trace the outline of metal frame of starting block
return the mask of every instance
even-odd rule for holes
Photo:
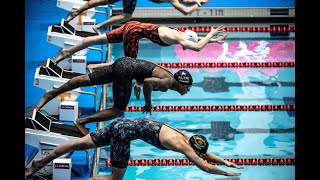
[[[32,153],[31,155],[25,163],[25,168],[29,168],[32,164],[32,159],[41,159],[44,157],[57,146],[67,141],[74,140],[79,138],[83,136],[79,130],[75,126],[54,122],[47,117],[42,113],[34,109],[33,113],[31,118],[25,117],[25,143],[34,147],[38,150],[36,153]],[[38,171],[35,175],[48,175],[52,174],[52,163],[50,163]],[[89,166],[89,161],[90,157],[89,150],[86,150],[86,165]],[[71,153],[67,153],[59,157],[66,157]]]
[[[99,35],[95,32],[90,32],[86,31],[78,30],[68,23],[65,22],[65,19],[61,19],[61,21],[60,25],[62,28],[63,33],[69,34],[77,36],[86,37],[90,36]]]
[[[34,77],[34,86],[41,88],[45,90],[51,90],[55,89],[59,87],[68,81],[73,77],[78,76],[83,74],[73,72],[71,71],[67,71],[62,68],[58,65],[53,65],[52,59],[48,59],[47,62],[47,66],[45,67],[41,66],[36,68],[36,71]],[[76,100],[80,94],[84,94],[91,95],[94,97],[94,107],[95,111],[97,111],[98,103],[97,99],[98,95],[98,90],[97,86],[91,86],[94,88],[94,92],[92,92],[82,91],[80,87],[75,89],[71,91],[68,92],[71,93],[71,98],[72,100]]]

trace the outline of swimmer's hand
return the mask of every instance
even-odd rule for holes
[[[217,42],[221,44],[222,43],[224,43],[224,39],[228,36],[229,33],[227,32],[217,38],[216,41]]]
[[[134,85],[134,94],[138,100],[140,99],[140,95],[141,89],[140,85],[137,81]]]
[[[216,35],[222,32],[225,32],[225,27],[222,25],[216,28],[212,27],[211,28],[210,34],[211,33],[213,34],[211,35]]]
[[[143,113],[150,113],[151,116],[152,105],[151,104],[149,105],[146,104],[143,109],[142,112]]]
[[[229,167],[238,168],[236,169],[241,169],[241,167],[237,165],[236,164],[229,161],[225,161],[225,165]]]
[[[228,173],[224,176],[240,176],[242,174],[240,173],[230,172],[226,172]]]

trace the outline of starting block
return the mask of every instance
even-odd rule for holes
[[[83,74],[65,70],[61,67],[58,65],[54,65],[53,61],[49,58],[45,67],[41,66],[37,68],[35,73],[34,80],[34,86],[41,88],[45,90],[51,90],[55,89],[59,87],[68,81],[72,78]],[[72,101],[76,101],[78,97],[82,94],[92,95],[94,98],[94,107],[97,112],[97,103],[98,105],[97,99],[98,95],[97,94],[97,86],[93,86],[94,90],[94,92],[92,92],[82,91],[81,88],[77,88],[71,91],[61,94],[50,101],[44,106],[43,106],[42,110],[43,110],[47,111],[50,115],[54,116],[58,116],[59,114],[59,110],[60,102],[65,100]]]
[[[87,10],[83,12],[69,22],[70,25],[76,29],[79,30],[90,32],[94,32],[91,26],[95,25],[95,19],[92,19],[92,18],[96,13],[107,14],[108,5],[99,5],[101,6],[94,7]],[[57,0],[57,7],[66,10],[70,12],[74,10],[78,9],[82,6],[88,2],[89,1],[81,0]],[[87,23],[84,23],[89,19],[91,19],[89,24],[91,27],[88,27]],[[98,8],[103,8],[106,10],[102,11],[98,10]],[[94,24],[92,24],[92,21],[94,21]]]
[[[62,19],[60,25],[51,25],[48,27],[47,38],[47,42],[48,42],[57,46],[65,49],[75,45],[76,44],[83,40],[85,37],[97,35],[97,33],[79,31],[72,27],[70,24],[66,23],[64,19]],[[82,50],[81,49],[82,53],[80,54],[84,54],[86,53],[88,48],[86,48]]]
[[[81,41],[85,38],[91,36],[98,35],[97,33],[93,32],[80,31],[71,26],[71,25],[67,23],[66,24],[64,19],[62,19],[60,25],[51,25],[48,27],[47,38],[47,42],[56,45],[61,48],[66,49],[71,47],[75,45]],[[77,55],[85,55],[88,51],[89,49],[99,51],[101,56],[101,62],[103,62],[103,46],[99,47],[101,48],[95,47],[89,47],[81,50],[75,53]],[[95,21],[96,20],[86,19],[84,21],[85,24],[84,28],[92,29],[92,25]]]
[[[32,165],[32,159],[41,159],[48,155],[55,147],[67,141],[74,140],[84,136],[83,135],[78,128],[73,125],[64,124],[57,122],[55,122],[50,119],[40,111],[34,110],[31,118],[27,117],[25,119],[25,142],[26,150],[25,167],[28,168]],[[39,174],[40,175],[48,175],[52,174],[52,162],[51,162],[38,171],[35,175]],[[59,157],[60,158],[67,158],[70,154],[70,152]],[[87,155],[87,167],[89,164],[89,151],[86,151]]]

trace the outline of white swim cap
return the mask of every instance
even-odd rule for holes
[[[185,35],[186,39],[191,41],[195,43],[199,42],[198,41],[198,36],[196,32],[189,30],[185,30],[184,33],[184,37]]]

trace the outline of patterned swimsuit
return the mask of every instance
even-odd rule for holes
[[[136,139],[140,139],[158,148],[164,150],[168,149],[162,146],[159,139],[159,135],[161,128],[164,124],[164,123],[156,121],[151,120],[146,118],[135,118],[131,119],[125,118],[120,119],[116,120],[111,123],[107,126],[94,132],[90,133],[90,135],[96,147],[99,147],[111,145],[111,162],[113,167],[120,168],[125,168],[128,166],[128,162],[130,155],[130,142]]]
[[[142,84],[145,78],[152,77],[152,71],[157,65],[145,60],[136,59],[128,57],[123,57],[118,59],[111,65],[105,67],[94,69],[96,70],[88,75],[92,84],[95,85],[99,85],[103,84],[112,83],[113,89],[114,107],[120,110],[125,110],[128,103],[130,99],[132,88],[132,80],[134,79]]]
[[[138,0],[122,0],[123,10],[125,13],[129,14],[133,14],[134,11],[136,6],[136,1]],[[109,4],[115,4],[113,3],[117,2],[121,0],[108,0]]]
[[[158,0],[148,0],[154,3],[160,4],[161,3],[166,3],[164,1]]]
[[[138,54],[138,50],[139,40],[142,38],[146,38],[157,44],[161,46],[169,46],[171,45],[167,44],[161,40],[158,31],[158,27],[159,29],[160,25],[156,24],[137,22],[139,21],[130,21],[120,27],[110,31],[106,33],[107,38],[109,43],[116,43],[123,42],[124,50],[124,55],[128,57],[136,58]]]

